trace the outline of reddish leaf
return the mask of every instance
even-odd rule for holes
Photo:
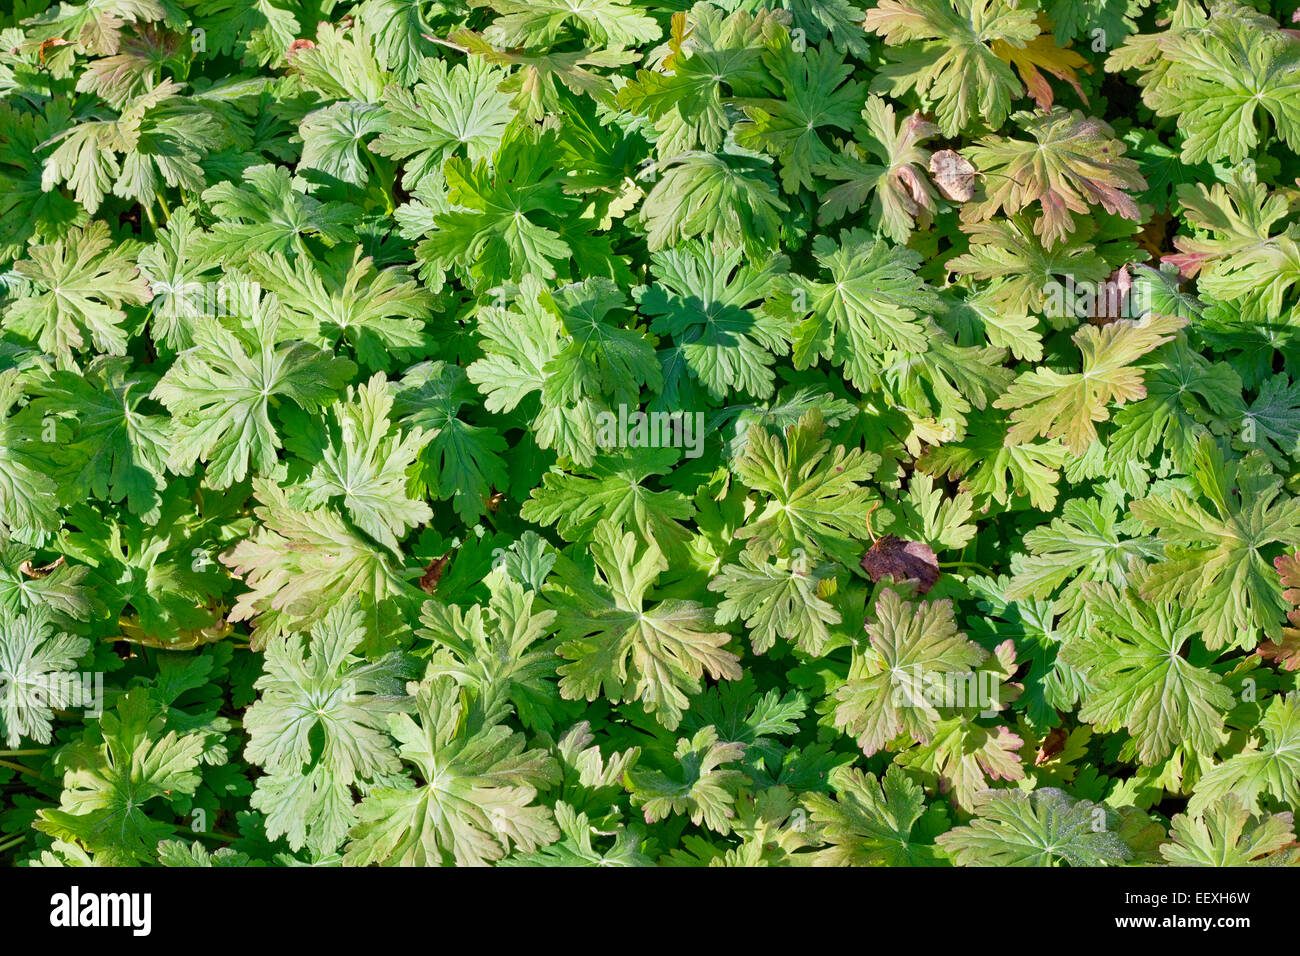
[[[1263,659],[1275,661],[1278,665],[1289,671],[1300,669],[1300,606],[1288,613],[1287,617],[1291,626],[1283,628],[1281,642],[1266,640],[1257,647],[1257,652]],[[1274,562],[1284,588],[1283,598],[1293,605],[1300,605],[1300,552],[1279,556]]]

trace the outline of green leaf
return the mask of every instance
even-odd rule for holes
[[[761,307],[789,265],[784,255],[749,261],[740,247],[720,250],[702,242],[692,241],[651,255],[654,282],[638,291],[639,311],[651,319],[650,328],[654,333],[670,335],[685,366],[716,400],[740,390],[759,397],[770,397],[774,390],[773,363],[787,351],[790,338],[788,324]]]
[[[1258,734],[1264,741],[1262,745],[1253,740],[1240,752],[1207,770],[1195,788],[1188,806],[1188,813],[1199,816],[1226,794],[1233,794],[1247,811],[1258,811],[1263,794],[1293,806],[1300,797],[1300,694],[1274,695],[1258,725]]]
[[[249,264],[250,272],[267,291],[274,293],[290,314],[287,322],[319,346],[328,348],[342,339],[350,343],[362,367],[387,371],[396,360],[412,356],[426,344],[423,319],[433,304],[430,296],[400,268],[377,269],[371,257],[363,257],[358,247],[349,263],[339,258],[321,265],[301,256],[292,262],[279,255],[256,255]]]
[[[147,521],[156,520],[161,502],[168,440],[166,418],[140,410],[156,381],[148,373],[132,369],[129,360],[99,355],[81,375],[67,371],[55,371],[49,382],[36,385],[39,396],[31,408],[46,423],[54,418],[72,421],[72,435],[53,449],[50,457],[60,472],[60,485],[74,502],[93,497],[109,501],[126,499],[129,509]]]
[[[1300,500],[1283,494],[1280,481],[1257,454],[1238,462],[1225,461],[1213,438],[1205,434],[1196,448],[1194,474],[1196,497],[1176,487],[1166,495],[1152,495],[1131,504],[1132,514],[1155,533],[1165,545],[1165,557],[1144,570],[1138,584],[1143,598],[1194,604],[1206,646],[1212,650],[1232,645],[1252,650],[1263,635],[1276,640],[1289,605],[1283,600],[1277,574],[1259,551],[1273,543],[1291,543],[1300,535]],[[1209,502],[1209,509],[1198,498]]]
[[[307,509],[291,504],[285,491],[273,483],[255,478],[252,490],[261,504],[253,509],[259,523],[254,533],[220,556],[222,561],[249,589],[240,595],[228,618],[232,621],[254,620],[253,646],[260,649],[273,635],[306,629],[324,617],[333,604],[357,594],[361,595],[370,640],[379,642],[405,614],[417,608],[424,594],[412,583],[404,565],[380,549],[328,507]]]
[[[493,12],[500,14],[484,32],[489,40],[505,47],[541,45],[550,45],[563,34],[565,26],[571,26],[599,44],[617,47],[632,46],[660,39],[661,30],[653,19],[645,15],[635,5],[613,0],[582,0],[576,4],[555,0],[494,0],[490,3],[478,0],[474,6],[489,6]]]
[[[487,512],[493,490],[506,488],[510,479],[502,455],[507,449],[507,443],[494,428],[465,422],[462,410],[476,399],[478,394],[461,367],[434,361],[409,367],[400,382],[395,384],[394,412],[402,424],[424,430],[425,442],[417,463],[419,488],[442,500],[450,499],[457,514],[468,522]]]
[[[779,85],[780,98],[740,98],[736,101],[748,118],[735,126],[735,138],[741,146],[766,152],[780,161],[782,189],[790,193],[813,186],[813,168],[831,158],[831,153],[818,131],[822,129],[848,130],[853,124],[862,95],[860,84],[850,79],[852,67],[828,45],[798,54],[787,40],[764,54],[763,61]]]
[[[508,97],[497,91],[506,75],[476,58],[455,67],[440,59],[420,59],[418,69],[419,80],[410,90],[394,85],[384,90],[386,112],[381,135],[371,144],[376,154],[404,162],[403,183],[410,189],[432,172],[439,171],[447,159],[463,154],[471,164],[490,158],[496,151],[514,114]]]
[[[210,852],[198,842],[187,842],[179,840],[164,840],[159,843],[158,848],[159,861],[163,866],[174,867],[245,867],[255,865],[247,854],[228,847],[220,847]]]
[[[365,638],[362,614],[355,601],[336,604],[308,635],[279,636],[266,644],[264,672],[255,685],[261,696],[244,714],[244,727],[249,737],[245,758],[263,767],[267,775],[259,778],[251,805],[265,814],[267,838],[286,837],[291,847],[325,854],[338,848],[354,820],[352,787],[360,782],[386,779],[400,768],[396,752],[385,732],[387,716],[404,705],[401,661],[392,656],[369,663],[357,654]]]
[[[283,58],[300,28],[298,21],[281,0],[199,0],[195,11],[207,34],[205,41],[214,51],[227,54],[236,53],[241,59],[265,65]]]
[[[956,629],[951,601],[910,603],[901,599],[896,591],[885,588],[875,604],[875,619],[867,622],[868,646],[855,649],[847,681],[836,693],[835,724],[854,737],[866,756],[875,753],[903,734],[917,742],[931,739],[941,716],[932,702],[932,689],[944,681],[947,674],[970,676],[989,654]]]
[[[1056,440],[1007,446],[1000,419],[992,413],[973,416],[965,436],[958,442],[927,448],[920,460],[920,467],[927,473],[961,479],[960,490],[970,493],[985,507],[988,499],[1006,506],[1017,497],[1028,497],[1031,507],[1050,512],[1058,496],[1059,469],[1070,459],[1070,452]]]
[[[594,528],[589,558],[579,563],[575,556],[563,552],[546,587],[547,600],[556,613],[556,626],[561,641],[556,652],[568,662],[559,667],[561,693],[568,699],[639,701],[669,730],[678,726],[690,696],[699,692],[701,677],[736,679],[741,675],[736,656],[725,649],[731,635],[713,630],[713,612],[695,601],[671,599],[647,606],[647,592],[669,565],[655,542],[639,544],[632,533],[621,534],[607,521]]]
[[[268,297],[256,306],[250,325],[233,332],[212,321],[193,330],[194,346],[182,353],[151,393],[173,414],[174,432],[168,466],[182,474],[192,474],[197,460],[207,464],[206,479],[213,488],[226,488],[253,472],[266,475],[275,472],[281,439],[271,419],[272,399],[284,398],[309,411],[325,407],[356,369],[352,362],[338,358],[302,342],[280,342],[277,332],[275,299]]]
[[[1013,575],[1006,592],[1008,599],[1047,598],[1059,592],[1053,607],[1058,613],[1083,620],[1076,627],[1064,622],[1071,633],[1081,635],[1088,630],[1085,583],[1096,582],[1124,587],[1131,562],[1160,557],[1160,543],[1139,535],[1140,528],[1134,519],[1121,520],[1114,505],[1089,499],[1073,499],[1065,502],[1059,517],[1026,533],[1023,539],[1027,554],[1012,556]]]
[[[1007,118],[1012,102],[1025,92],[1006,62],[993,53],[991,43],[999,41],[1019,49],[1040,34],[1033,9],[1021,9],[1009,0],[885,0],[868,12],[863,27],[884,37],[889,62],[872,83],[873,92],[887,91],[896,97],[912,89],[936,109],[944,136],[955,136],[977,119],[996,129]]]
[[[1176,605],[1139,603],[1130,592],[1120,593],[1108,585],[1084,585],[1097,630],[1073,639],[1062,650],[1061,659],[1083,674],[1088,684],[1079,718],[1108,733],[1124,726],[1134,738],[1139,759],[1148,766],[1161,762],[1177,748],[1199,753],[1212,753],[1225,741],[1224,716],[1234,703],[1233,694],[1210,667],[1217,656],[1190,644],[1197,630],[1194,616]]]
[[[16,369],[0,371],[0,529],[20,540],[38,541],[45,532],[55,530],[59,526],[58,507],[58,485],[42,466],[41,460],[48,452],[46,439],[58,437],[42,422],[29,413],[11,414],[23,396],[23,383]]]
[[[467,610],[433,601],[425,602],[420,618],[423,627],[416,635],[430,641],[434,649],[429,668],[429,676],[451,675],[460,685],[472,688],[484,712],[491,714],[514,707],[524,725],[550,732],[558,705],[555,683],[557,660],[550,632],[557,613],[535,605],[536,594],[502,573],[494,573],[487,582],[491,595],[488,605],[476,605]]]
[[[571,357],[568,364],[581,366],[582,346],[569,340],[539,281],[529,275],[521,285],[512,309],[489,306],[479,312],[479,327],[484,355],[469,365],[465,373],[484,395],[484,407],[490,412],[512,411],[527,399],[539,403],[530,424],[538,446],[553,449],[581,466],[592,464],[596,451],[596,419],[602,408],[592,399],[583,397],[574,402],[561,402],[549,382],[552,374],[560,365],[562,353]],[[549,384],[549,401],[540,401]],[[576,354],[580,362],[571,361]]]
[[[616,830],[613,845],[603,849],[597,847],[597,838],[607,837],[609,833],[596,829],[584,812],[575,812],[565,801],[558,801],[555,806],[556,823],[562,835],[560,841],[531,853],[515,854],[499,862],[499,866],[617,867],[647,867],[655,864],[639,849],[644,833],[643,829],[634,825]]]
[[[767,77],[761,60],[768,43],[780,29],[779,22],[771,12],[739,10],[728,14],[712,4],[699,4],[675,18],[669,43],[670,55],[664,58],[658,70],[639,70],[618,94],[618,104],[624,109],[649,117],[658,132],[657,151],[662,160],[701,148],[713,152],[721,147],[731,124],[724,105],[724,83],[736,96],[758,95],[765,91]]]
[[[744,620],[755,653],[760,654],[770,650],[779,638],[792,641],[809,654],[819,656],[830,639],[829,626],[839,624],[842,617],[822,595],[823,587],[834,582],[833,570],[827,566],[809,567],[806,561],[792,560],[762,561],[747,549],[740,554],[738,563],[726,565],[709,583],[709,589],[725,595],[716,612],[717,623],[723,625],[735,620]]]
[[[922,259],[918,254],[869,237],[859,230],[845,230],[837,244],[826,236],[818,236],[813,245],[814,258],[831,277],[825,282],[791,276],[773,307],[798,322],[792,351],[796,368],[805,368],[824,358],[844,370],[846,377],[860,388],[870,389],[874,376],[882,372],[888,353],[923,354],[927,348],[928,331],[922,315],[939,307],[939,299],[915,273]]]
[[[976,818],[969,824],[940,835],[936,841],[959,866],[1056,866],[1063,863],[1073,866],[1107,866],[1122,865],[1134,856],[1115,831],[1116,816],[1114,811],[1086,800],[1075,800],[1061,790],[1050,788],[1029,793],[1017,790],[987,791],[980,798]]]
[[[29,257],[16,263],[13,270],[31,284],[31,292],[18,298],[7,308],[0,325],[58,356],[62,366],[70,365],[73,351],[82,351],[89,345],[114,355],[125,355],[128,333],[123,305],[141,305],[149,299],[149,288],[132,261],[130,244],[114,244],[106,224],[96,221],[56,242],[29,247]]]
[[[576,212],[575,201],[563,192],[564,175],[553,163],[555,135],[521,132],[504,139],[491,164],[486,159],[473,162],[454,156],[445,163],[450,210],[434,216],[437,228],[419,248],[419,256],[444,269],[458,267],[478,290],[489,289],[533,273],[549,280],[557,276],[557,265],[565,265],[574,251],[562,236],[566,218]]]
[[[731,832],[736,788],[749,780],[741,771],[724,767],[740,759],[745,749],[744,744],[719,742],[716,728],[709,726],[701,729],[691,738],[680,738],[673,755],[678,765],[667,773],[656,770],[633,769],[628,775],[628,785],[634,805],[641,807],[647,823],[653,823],[675,813],[687,814],[693,822],[723,834]]]
[[[320,458],[301,486],[307,508],[316,507],[336,499],[351,521],[382,545],[397,553],[400,540],[416,527],[429,521],[434,514],[427,504],[409,494],[407,474],[428,438],[417,428],[405,433],[391,423],[393,397],[384,374],[378,373],[367,383],[349,389],[345,401],[335,403],[330,411],[337,430],[331,429],[327,443],[320,448]]]
[[[862,485],[880,466],[880,457],[857,449],[848,450],[824,438],[826,426],[819,410],[813,410],[789,427],[780,439],[761,426],[748,432],[745,452],[734,466],[741,483],[759,494],[761,508],[736,533],[759,556],[795,557],[798,548],[810,555],[824,554],[848,565],[855,563],[854,553],[864,533],[874,494]]]
[[[338,102],[314,111],[304,118],[298,130],[304,142],[300,168],[318,170],[341,181],[356,185],[364,185],[370,177],[360,152],[366,138],[387,128],[383,111],[372,103]]]
[[[669,474],[679,454],[671,448],[634,448],[617,455],[601,455],[590,468],[590,478],[556,471],[543,476],[542,485],[534,490],[521,509],[521,518],[542,525],[556,525],[558,532],[568,541],[586,540],[599,522],[607,521],[621,532],[631,531],[657,543],[663,548],[679,547],[689,540],[690,532],[681,522],[694,517],[694,508],[686,497],[677,491],[657,491],[647,487],[647,478]]]
[[[242,176],[244,183],[222,182],[204,191],[203,198],[217,218],[203,247],[207,255],[231,262],[242,262],[255,252],[279,253],[286,256],[310,255],[306,237],[318,238],[326,247],[356,240],[351,224],[356,222],[358,209],[350,204],[322,202],[310,195],[310,188],[304,179],[291,176],[287,168],[271,165],[259,165],[245,169]]]
[[[50,743],[54,711],[88,704],[83,693],[84,678],[74,672],[78,662],[90,649],[89,641],[57,630],[52,621],[53,614],[47,606],[37,606],[23,614],[5,614],[0,620],[0,721],[7,747],[17,747],[24,736],[42,744]]]
[[[1145,459],[1158,448],[1171,455],[1181,471],[1191,470],[1197,436],[1222,421],[1230,420],[1240,411],[1241,379],[1226,363],[1211,363],[1194,352],[1181,337],[1162,347],[1151,369],[1144,376],[1145,398],[1121,409],[1115,416],[1116,430],[1112,436],[1109,450],[1116,455]],[[1271,395],[1260,397],[1258,414],[1254,415],[1263,439],[1285,439],[1286,415],[1279,413]]]
[[[1085,323],[1073,337],[1082,355],[1082,372],[1062,374],[1042,367],[1023,373],[993,405],[1013,410],[1005,445],[1015,446],[1037,437],[1061,438],[1068,449],[1078,455],[1097,438],[1095,423],[1109,420],[1109,403],[1140,400],[1146,396],[1142,371],[1132,366],[1140,357],[1173,338],[1174,333],[1186,323],[1181,318],[1150,315],[1137,322],[1120,319],[1100,329]]]
[[[926,832],[945,822],[941,812],[927,811],[923,789],[897,766],[890,766],[880,781],[872,774],[849,768],[838,768],[831,776],[837,799],[820,794],[810,794],[807,799],[813,822],[822,828],[829,846],[817,852],[815,863],[821,866],[935,866],[938,861],[934,846],[925,841]]]
[[[1135,161],[1123,156],[1126,146],[1114,137],[1113,130],[1103,121],[1059,108],[1047,114],[1018,113],[1012,118],[1035,142],[992,136],[982,139],[965,157],[985,175],[985,196],[979,201],[962,206],[963,222],[983,222],[1000,210],[1012,216],[1037,202],[1042,214],[1033,229],[1049,250],[1076,228],[1071,213],[1087,214],[1091,205],[1099,205],[1107,212],[1140,221],[1138,205],[1127,192],[1147,189]]]
[[[526,750],[525,737],[496,722],[481,720],[467,705],[464,693],[449,676],[410,685],[416,716],[403,714],[390,716],[389,731],[398,741],[400,757],[418,776],[417,785],[377,787],[365,796],[357,810],[358,818],[345,852],[345,862],[354,865],[484,865],[499,859],[516,847],[526,853],[556,841],[560,835],[547,808],[534,804],[539,789],[559,781],[554,760],[542,750]]]
[[[787,205],[778,195],[768,162],[754,154],[735,152],[713,153],[693,151],[678,154],[652,167],[659,178],[641,206],[640,214],[646,229],[649,249],[654,252],[695,237],[727,235],[736,237],[749,255],[758,257],[775,245]]]
[[[871,196],[869,211],[872,224],[895,242],[905,243],[915,227],[928,225],[936,210],[936,193],[927,176],[930,154],[920,143],[938,134],[939,129],[916,112],[901,121],[896,119],[893,106],[881,97],[869,95],[861,115],[863,121],[854,128],[852,140],[843,144],[841,152],[813,165],[813,173],[841,184],[826,191],[822,199],[818,222],[825,225],[860,210]]]
[[[80,741],[61,751],[56,764],[64,771],[64,789],[58,809],[38,810],[36,827],[46,834],[86,847],[102,865],[131,866],[152,858],[159,841],[174,836],[178,827],[145,808],[193,793],[201,781],[197,769],[204,746],[205,735],[164,732],[164,719],[145,688],[137,688],[122,698],[114,711],[103,714],[97,730],[89,730]]]
[[[1220,3],[1207,17],[1193,4],[1196,26],[1175,23],[1160,39],[1158,47],[1152,48],[1145,37],[1132,37],[1108,60],[1107,69],[1139,68],[1144,102],[1160,116],[1177,116],[1182,140],[1182,158],[1185,163],[1224,159],[1237,164],[1255,151],[1262,136],[1257,116],[1293,149],[1300,148],[1300,87],[1295,76],[1300,59],[1300,42],[1277,28],[1277,22],[1248,8]]]
[[[1198,816],[1179,814],[1172,819],[1170,833],[1171,841],[1159,849],[1170,866],[1272,866],[1293,864],[1296,857],[1293,815],[1289,812],[1265,815],[1257,821],[1234,793],[1227,793]]]

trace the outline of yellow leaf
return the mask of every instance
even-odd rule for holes
[[[1039,25],[1043,32],[1020,48],[1002,40],[994,40],[991,45],[992,52],[1017,70],[1029,93],[1042,111],[1050,110],[1054,100],[1053,91],[1041,71],[1048,73],[1071,84],[1086,105],[1087,99],[1078,81],[1076,70],[1082,68],[1090,72],[1091,68],[1085,59],[1075,51],[1057,46],[1043,19],[1039,17]]]

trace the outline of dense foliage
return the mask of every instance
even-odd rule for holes
[[[16,0],[0,21],[0,751],[0,860],[19,865],[806,865],[1116,865],[1298,862],[1291,812],[1300,804],[1300,194],[1300,39],[1288,8],[1163,0],[499,0]]]

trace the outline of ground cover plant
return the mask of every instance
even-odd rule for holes
[[[11,865],[1032,865],[1295,864],[1293,813],[1300,801],[1300,189],[1300,40],[1290,6],[1157,0],[673,0],[88,0],[82,4],[16,0],[0,20],[0,860]]]

